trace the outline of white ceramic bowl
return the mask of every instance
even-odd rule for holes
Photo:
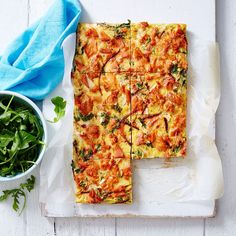
[[[20,94],[15,92],[5,91],[0,91],[0,98],[14,95],[14,99],[17,99],[17,102],[27,107],[29,107],[33,109],[35,113],[38,117],[41,122],[43,129],[44,133],[43,138],[44,145],[43,145],[38,157],[38,158],[34,165],[26,171],[15,176],[11,177],[4,177],[0,176],[0,182],[6,181],[10,181],[18,179],[23,177],[27,175],[35,169],[40,163],[42,159],[46,148],[47,142],[47,129],[45,120],[42,113],[36,104],[26,97]]]

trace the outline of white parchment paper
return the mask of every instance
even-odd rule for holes
[[[190,205],[201,206],[203,210],[199,214],[201,217],[208,200],[213,200],[222,196],[223,192],[223,179],[221,161],[215,143],[215,129],[214,125],[215,113],[219,103],[220,94],[219,61],[218,48],[215,42],[200,41],[192,35],[189,35],[189,53],[188,92],[188,100],[187,123],[188,142],[187,157],[184,159],[178,159],[167,161],[158,159],[146,160],[136,160],[132,162],[133,168],[133,204],[129,205],[97,205],[75,204],[74,191],[74,184],[71,170],[72,150],[73,115],[73,88],[71,83],[70,74],[74,53],[75,35],[71,35],[65,41],[63,45],[66,67],[63,81],[57,88],[43,103],[43,113],[48,120],[54,118],[53,106],[51,102],[51,98],[57,96],[61,96],[67,101],[66,116],[55,124],[48,123],[49,143],[40,170],[40,202],[42,203],[45,215],[52,216],[121,216],[125,215],[146,216],[168,216],[168,212],[175,208],[179,211],[184,215],[188,215],[186,210]],[[181,211],[183,205],[186,207]]]

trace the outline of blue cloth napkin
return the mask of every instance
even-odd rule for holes
[[[55,2],[44,16],[37,22],[29,28],[10,44],[8,48],[0,58],[0,90],[9,90],[17,92],[35,100],[42,100],[62,81],[64,72],[64,60],[62,46],[63,40],[70,34],[76,32],[77,25],[79,21],[81,13],[81,8],[78,0],[56,0]]]

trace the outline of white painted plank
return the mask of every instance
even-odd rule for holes
[[[26,222],[26,227],[25,232],[26,230],[26,235],[31,236],[45,236],[43,235],[52,236],[54,235],[54,218],[48,218],[44,217],[41,215],[41,211],[39,203],[39,170],[38,168],[32,173],[36,178],[36,186],[34,191],[30,193],[30,194],[27,201],[26,215],[25,224]]]
[[[235,156],[236,152],[236,95],[236,67],[235,63],[236,59],[236,49],[235,45],[236,39],[236,13],[235,15],[236,4],[236,0],[217,0],[217,40],[220,44],[221,60],[221,92],[222,92],[220,105],[217,114],[216,121],[216,139],[219,151],[222,159],[223,165],[225,184],[225,193],[223,198],[217,202],[217,214],[215,218],[206,220],[206,225],[205,236],[232,236],[236,235],[236,190],[235,186],[236,170],[236,160]]]
[[[184,235],[203,235],[203,220],[188,220],[140,219],[117,219],[117,235]],[[12,211],[10,204],[0,204],[0,235],[26,235],[26,231],[30,236],[34,229],[37,232],[33,235],[47,235],[47,230],[45,234],[39,234],[38,228],[44,228],[46,219],[38,221],[39,213],[37,209],[37,204],[38,188],[31,193],[27,210],[27,218],[25,212],[20,218]],[[27,21],[27,12],[24,12],[27,1],[21,0],[0,0],[1,7],[0,10],[0,53],[8,42],[14,38],[16,34],[20,33],[26,25]],[[69,236],[78,235],[115,235],[115,219],[77,219],[57,219],[57,235]],[[235,230],[234,225],[236,213],[235,199],[233,196],[232,199],[224,199],[220,202],[219,215],[215,220],[208,220],[207,227],[206,235],[234,235]],[[31,0],[31,3],[36,1],[36,4],[31,6],[31,13],[32,17],[30,22],[34,22],[36,18],[42,14],[41,9],[46,10],[49,0]],[[221,151],[222,157],[229,156],[230,153],[236,153],[232,143],[230,146],[231,150],[224,151],[231,140],[223,139],[227,141],[218,143],[222,147]],[[233,167],[236,163],[230,161],[224,166],[232,172],[226,174],[227,179],[233,179]],[[30,226],[24,227],[24,223],[29,216],[35,224]],[[231,112],[234,117],[229,117],[230,125],[234,125],[233,120],[235,121],[235,113]],[[227,195],[233,194],[233,190],[226,186]],[[224,118],[219,115],[217,120],[222,123]],[[223,220],[224,213],[230,217]],[[22,22],[26,22],[24,26],[21,26]],[[225,204],[226,208],[220,205]],[[7,11],[8,6],[11,10]],[[227,2],[233,3],[233,0]],[[5,185],[1,188],[9,186]],[[235,83],[233,88],[235,89]],[[36,230],[36,224],[38,227]]]
[[[27,0],[0,0],[1,7],[0,8],[0,55],[9,43],[27,26]],[[26,230],[25,224],[26,216],[26,212],[23,212],[21,216],[18,216],[12,209],[11,203],[12,204],[11,200],[7,201],[9,202],[4,202],[0,203],[0,235],[7,235],[11,236],[12,235],[25,236]],[[25,179],[10,183],[0,183],[0,192],[5,189],[11,189],[16,187]]]
[[[143,219],[139,219],[117,219],[117,236],[168,236],[204,236],[204,219]]]
[[[210,40],[215,40],[215,0],[206,0],[208,1],[200,0],[196,1],[192,0],[153,0],[120,0],[116,1],[102,0],[97,1],[95,0],[80,0],[83,9],[81,21],[88,22],[123,22],[129,19],[133,22],[145,21],[154,22],[165,23],[182,22],[187,24],[188,31],[192,33],[201,39]]]
[[[54,1],[55,0],[29,0],[29,23],[30,25],[40,18],[44,14]]]
[[[115,219],[107,218],[96,219],[68,218],[57,218],[56,221],[56,235],[59,236],[79,236],[77,235],[86,236],[115,236]]]
[[[19,34],[20,34],[23,29],[27,26],[28,17],[27,8],[27,0],[0,0],[0,56],[4,50],[9,43]]]
[[[84,10],[82,20],[92,22],[99,22],[103,21],[110,22],[114,21],[118,22],[122,20],[122,18],[130,18],[136,20],[141,20],[145,19],[154,22],[158,22],[177,21],[184,22],[190,25],[190,30],[199,37],[206,37],[211,40],[215,38],[214,21],[214,0],[207,1],[207,7],[205,1],[198,1],[200,2],[181,0],[177,1],[169,0],[164,3],[161,1],[146,1],[144,5],[142,1],[126,0],[120,0],[116,2],[105,0],[95,1],[97,0],[80,0]],[[177,209],[169,204],[168,203],[166,208],[161,205],[156,204],[156,208],[154,208],[155,196],[151,200],[151,204],[146,204],[150,207],[147,209],[144,204],[140,204],[136,200],[132,206],[94,206],[92,207],[84,205],[76,205],[75,207],[77,215],[82,216],[87,215],[91,216],[118,215],[130,214],[137,215],[150,215],[152,210],[153,216],[154,214],[161,216],[165,214],[169,214],[167,207],[172,210],[171,215],[175,214],[179,216],[190,212],[190,208],[185,205],[185,211],[180,208],[181,214],[174,209]],[[64,214],[63,208],[60,203],[48,199],[46,206],[46,214],[53,216],[74,216],[74,209],[70,201],[67,205],[65,200],[64,208],[72,210]],[[149,186],[151,182],[154,183],[148,175],[149,174],[148,170],[145,170],[145,176],[143,180],[148,180],[146,185],[144,182],[134,181],[139,186]],[[144,192],[152,192],[150,190],[155,190],[155,186],[148,189],[147,187]],[[199,212],[200,208],[196,205],[193,209]],[[126,7],[124,12],[122,7],[119,12],[119,7],[125,5]],[[140,192],[141,188],[139,189],[134,186],[136,193]],[[165,170],[169,178],[170,170],[170,169]],[[206,21],[213,23],[209,25],[205,24]],[[161,194],[156,193],[158,200]],[[163,184],[166,180],[162,177],[158,179],[164,180]],[[196,23],[197,17],[201,22]],[[141,199],[145,202],[148,202],[147,199]],[[156,170],[157,176],[160,170]],[[184,173],[180,168],[180,174]],[[144,177],[143,172],[139,175]],[[176,14],[176,12],[180,12],[183,14]],[[199,18],[200,12],[203,16]],[[200,26],[204,25],[204,30]],[[177,176],[173,175],[173,180]],[[67,193],[66,189],[63,189],[63,191]],[[200,216],[198,215],[194,212],[195,216]],[[215,209],[212,207],[211,212]],[[122,11],[122,15],[118,13]],[[134,180],[137,179],[134,175]],[[144,14],[149,12],[151,14]],[[59,178],[53,178],[57,180]],[[173,181],[168,182],[173,183]],[[170,188],[168,188],[167,193]]]
[[[0,205],[0,213],[1,211],[0,218],[0,235],[7,235],[11,236],[16,235],[21,236],[25,236],[26,230],[25,224],[26,218],[26,211],[22,211],[24,212],[19,216],[18,215],[12,208],[12,200],[11,198],[6,202],[1,202]],[[0,187],[0,191],[2,195],[2,190],[8,189],[12,189],[18,187],[20,183],[25,181],[25,177],[24,179],[15,181],[12,183],[1,183]]]
[[[54,235],[54,218],[46,218],[41,215],[41,211],[39,203],[39,169],[37,168],[33,173],[36,177],[36,184],[35,191],[31,193],[27,203],[26,216],[25,222],[26,224],[25,230],[27,235],[31,236],[46,235],[50,236]],[[35,21],[42,15],[46,8],[40,7],[40,1],[37,1],[29,0],[28,5],[28,24],[32,24]]]

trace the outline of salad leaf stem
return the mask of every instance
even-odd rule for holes
[[[12,205],[13,210],[19,213],[20,216],[26,206],[26,193],[27,191],[30,192],[34,189],[35,183],[35,176],[31,175],[31,177],[27,179],[25,183],[20,184],[19,188],[12,189],[8,190],[4,190],[2,195],[0,197],[0,202],[6,201],[10,196],[13,200]],[[21,200],[22,198],[22,202]]]

